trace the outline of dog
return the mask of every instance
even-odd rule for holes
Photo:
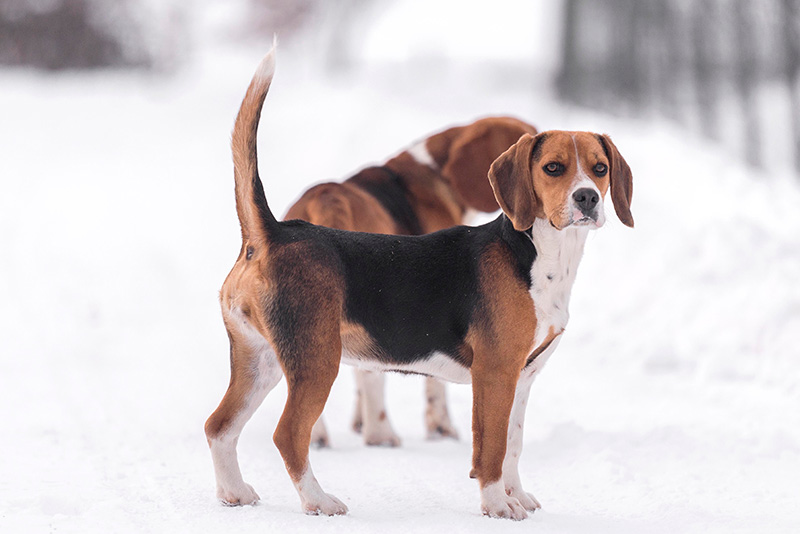
[[[499,209],[490,185],[486,177],[491,163],[525,133],[536,135],[536,127],[512,117],[499,116],[482,118],[467,125],[452,127],[432,135],[394,156],[382,165],[367,167],[341,183],[325,183],[317,185],[305,192],[288,210],[285,219],[301,219],[314,224],[344,230],[386,234],[421,235],[461,224],[474,212],[493,212]],[[357,392],[353,429],[362,433],[366,445],[399,446],[401,441],[391,424],[386,411],[383,374],[355,369]],[[429,440],[445,437],[457,438],[458,434],[449,417],[444,384],[430,377],[425,380],[425,423]],[[322,416],[313,426],[311,444],[322,447],[329,446],[330,441]]]
[[[526,401],[533,380],[557,346],[567,322],[569,296],[588,232],[605,224],[604,201],[609,190],[618,218],[631,228],[632,172],[609,136],[583,132],[552,131],[523,136],[492,163],[488,177],[503,214],[490,223],[476,227],[458,226],[422,236],[383,235],[342,231],[295,220],[279,222],[269,208],[257,168],[256,135],[263,103],[274,76],[274,46],[254,74],[237,116],[232,137],[236,206],[242,234],[241,251],[220,292],[222,315],[230,340],[231,379],[226,393],[204,426],[215,470],[218,498],[228,505],[255,504],[259,495],[242,479],[235,449],[241,430],[268,393],[285,375],[288,388],[286,405],[273,437],[306,514],[346,514],[348,506],[321,489],[308,460],[312,427],[322,412],[341,360],[369,370],[410,372],[473,385],[473,451],[470,478],[477,478],[484,515],[521,520],[541,504],[523,489],[518,470]]]

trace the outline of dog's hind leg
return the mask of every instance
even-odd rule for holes
[[[239,436],[243,428],[269,392],[280,380],[282,372],[276,356],[269,344],[247,321],[237,309],[226,313],[225,321],[230,341],[231,377],[228,389],[218,407],[208,419],[205,425],[205,431],[212,455],[217,486],[217,496],[224,504],[231,505],[254,504],[260,499],[252,487],[243,480],[238,462],[236,448]]]
[[[356,415],[353,426],[355,430],[359,416],[362,424],[360,430],[363,435],[365,444],[373,446],[384,446],[397,447],[401,445],[401,439],[394,430],[388,418],[385,403],[385,377],[383,373],[356,369],[355,374],[358,394],[357,395]]]
[[[295,339],[280,351],[279,357],[287,377],[288,393],[285,409],[274,434],[274,441],[284,460],[288,472],[300,497],[303,511],[309,514],[338,515],[347,513],[347,507],[335,497],[324,492],[314,476],[309,460],[309,447],[312,428],[322,412],[332,385],[338,373],[342,347],[337,323],[331,328],[319,328],[322,321],[315,323],[319,331],[312,335],[300,334],[304,339]]]
[[[443,438],[449,438],[458,439],[458,433],[451,421],[448,410],[445,384],[434,378],[428,376],[425,380],[426,404],[425,420],[427,431],[427,438],[433,440]]]
[[[311,446],[319,448],[326,448],[330,447],[330,440],[327,428],[323,416],[321,416],[315,423],[312,429],[312,434],[310,442]]]

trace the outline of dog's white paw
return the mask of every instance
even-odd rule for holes
[[[244,483],[234,488],[229,488],[217,487],[217,497],[225,506],[232,506],[253,505],[257,504],[260,498],[251,485]]]
[[[507,497],[504,499],[496,500],[490,503],[482,503],[482,510],[484,515],[495,518],[503,518],[515,520],[522,520],[528,517],[527,511],[517,498]]]
[[[401,444],[401,438],[389,427],[388,429],[382,428],[376,431],[364,431],[364,441],[367,446],[376,446],[399,447]]]
[[[346,514],[348,510],[347,506],[338,499],[332,495],[323,493],[313,500],[303,501],[302,506],[304,512],[309,515],[325,515],[329,516]]]
[[[537,499],[530,493],[526,492],[520,488],[507,488],[506,493],[511,497],[516,498],[525,509],[529,511],[533,511],[541,509],[541,505]]]
[[[439,440],[445,438],[450,438],[458,440],[459,436],[457,431],[448,418],[445,421],[427,422],[427,440]]]
[[[528,517],[526,509],[518,499],[507,494],[504,489],[501,481],[486,485],[481,491],[481,508],[484,515],[496,518],[505,518],[515,520],[521,520]]]
[[[392,427],[384,410],[378,417],[372,418],[369,417],[365,418],[362,430],[365,444],[369,446],[380,446],[397,447],[401,445],[401,440]]]
[[[320,449],[330,447],[330,441],[327,429],[325,424],[321,417],[320,417],[312,428],[312,432],[310,442],[311,447]]]

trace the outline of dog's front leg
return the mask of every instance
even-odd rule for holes
[[[513,407],[510,416],[507,440],[507,448],[503,466],[503,477],[507,494],[518,499],[527,510],[532,511],[542,508],[540,504],[533,495],[524,491],[519,474],[519,460],[521,456],[525,414],[531,386],[536,376],[556,349],[562,337],[557,336],[552,341],[534,360],[523,369],[517,384]]]
[[[525,414],[531,386],[534,380],[535,370],[531,369],[524,369],[517,384],[515,397],[509,420],[506,455],[503,464],[503,477],[505,490],[508,495],[517,499],[527,511],[533,511],[541,508],[540,504],[533,495],[524,491],[521,483],[518,466],[522,450],[522,444]]]
[[[515,397],[516,387],[519,376],[519,368],[506,369],[497,365],[473,365],[472,373],[473,391],[473,468],[470,476],[478,480],[481,493],[481,507],[484,514],[489,516],[519,520],[526,518],[527,514],[525,507],[517,498],[506,493],[503,475],[504,461],[506,450],[509,419]]]

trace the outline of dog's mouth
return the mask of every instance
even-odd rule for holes
[[[585,215],[577,219],[570,218],[565,224],[557,224],[551,220],[551,226],[558,230],[563,230],[570,227],[586,227],[590,229],[597,229],[602,226],[595,217]]]
[[[577,226],[587,226],[597,228],[599,227],[597,220],[594,218],[589,216],[585,216],[581,218],[572,222],[572,225]]]
[[[602,212],[596,209],[592,210],[587,213],[578,209],[574,209],[570,211],[564,211],[554,214],[548,218],[551,226],[557,230],[561,231],[570,227],[596,229],[602,227],[605,221]]]

